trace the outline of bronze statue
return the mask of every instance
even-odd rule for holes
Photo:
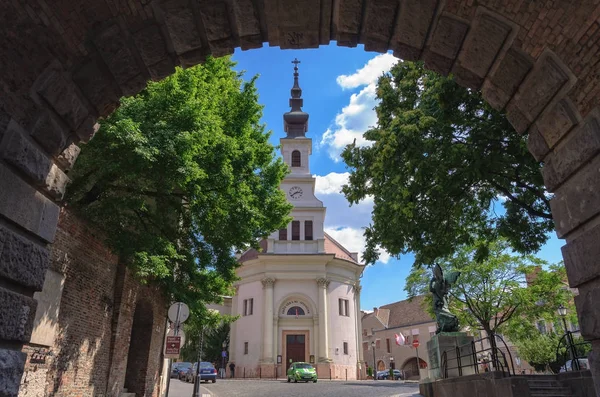
[[[437,326],[436,334],[443,332],[459,332],[459,325],[458,318],[449,311],[448,302],[448,295],[450,287],[454,284],[460,275],[460,272],[457,271],[449,273],[445,278],[442,269],[437,263],[433,270],[433,276],[430,281],[429,288],[433,295],[433,310],[436,316]]]

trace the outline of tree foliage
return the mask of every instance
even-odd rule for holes
[[[275,156],[274,148],[268,141],[270,135],[259,122],[262,112],[255,86],[256,77],[246,82],[232,68],[235,64],[226,57],[217,59],[209,58],[205,64],[184,70],[178,68],[174,74],[160,82],[152,82],[139,95],[122,99],[122,106],[102,123],[97,136],[83,148],[73,175],[73,183],[69,190],[68,203],[95,228],[103,233],[110,248],[131,266],[140,279],[157,283],[175,300],[186,302],[195,310],[204,302],[218,301],[220,295],[224,295],[235,278],[236,261],[233,250],[243,249],[286,224],[290,207],[278,187],[287,172],[285,164]]]
[[[424,69],[422,63],[400,62],[378,80],[377,97],[380,101],[376,108],[378,125],[363,134],[372,146],[349,145],[341,155],[352,172],[343,192],[352,205],[370,196],[375,197],[372,224],[364,231],[367,243],[364,258],[370,264],[378,259],[377,247],[382,247],[394,256],[413,251],[416,256],[416,265],[431,264],[438,258],[450,255],[458,246],[472,244],[477,240],[492,240],[503,236],[515,250],[522,253],[536,252],[547,241],[547,232],[553,229],[548,199],[540,172],[540,166],[527,150],[526,139],[514,130],[504,115],[486,104],[480,93],[461,87],[450,77],[444,77]],[[487,253],[485,244],[481,244],[479,255],[484,257]],[[500,201],[503,208],[497,212],[493,209]]]
[[[489,254],[485,260],[477,259],[478,245],[460,247],[456,253],[439,261],[444,272],[457,271],[461,272],[456,283],[452,287],[450,293],[450,311],[457,316],[462,327],[485,331],[487,335],[491,336],[506,328],[510,322],[535,324],[538,319],[543,317],[551,310],[555,311],[561,303],[565,304],[571,296],[570,291],[565,289],[561,276],[560,266],[552,266],[548,271],[542,268],[548,266],[545,262],[530,255],[515,254],[509,250],[509,244],[502,239],[488,244]],[[406,284],[405,289],[410,297],[428,292],[428,284],[432,273],[424,267],[413,267]],[[526,275],[536,275],[528,285]]]

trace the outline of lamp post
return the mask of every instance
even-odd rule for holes
[[[225,378],[224,377],[225,371],[225,357],[226,341],[223,341],[222,346],[222,360],[221,375],[221,379]]]
[[[566,318],[567,310],[565,306],[561,303],[557,310],[557,311],[562,320],[566,337],[567,337],[567,341],[571,358],[571,367],[579,371],[579,364],[576,353],[573,339],[572,334],[568,329],[566,322]],[[567,367],[565,363],[565,370]]]
[[[373,380],[376,380],[376,370],[375,359],[376,361],[375,354],[375,348],[376,344],[375,341],[371,341],[371,343],[373,354]]]
[[[392,355],[390,358],[390,367],[393,371],[395,369],[394,364],[394,358]]]

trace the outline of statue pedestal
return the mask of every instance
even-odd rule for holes
[[[441,333],[434,336],[427,343],[428,356],[430,365],[429,375],[431,381],[444,378],[444,370],[442,360],[443,353],[446,352],[447,378],[460,376],[459,365],[459,360],[457,360],[457,347],[459,347],[462,376],[475,374],[475,365],[472,348],[473,337],[463,332],[452,332],[450,333]]]

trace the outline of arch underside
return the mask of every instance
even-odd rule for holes
[[[26,0],[1,4],[0,67],[3,94],[0,98],[0,238],[13,238],[23,243],[17,250],[24,271],[16,272],[0,262],[1,302],[14,302],[0,307],[1,314],[11,323],[3,324],[0,343],[13,346],[29,341],[33,320],[21,321],[20,308],[35,314],[32,292],[41,290],[49,260],[47,244],[52,243],[68,176],[79,152],[78,143],[89,141],[97,129],[96,120],[111,113],[118,105],[119,97],[138,93],[150,79],[159,80],[171,74],[177,64],[186,67],[203,62],[209,54],[220,56],[232,53],[235,48],[252,49],[267,45],[288,49],[313,48],[336,41],[338,45],[353,47],[363,43],[365,51],[393,51],[396,56],[409,60],[424,60],[426,67],[443,74],[453,73],[460,85],[481,90],[485,99],[495,108],[504,110],[517,131],[528,134],[528,146],[533,156],[544,163],[543,172],[545,184],[554,195],[551,205],[558,236],[568,241],[563,250],[570,286],[580,289],[576,300],[583,337],[592,341],[595,351],[600,350],[600,313],[596,307],[600,297],[600,243],[599,215],[600,211],[600,136],[597,107],[600,96],[597,65],[600,33],[597,20],[600,9],[593,1],[569,2],[544,1],[528,2],[501,1],[373,0],[263,0],[144,0],[129,2],[124,0],[68,2],[56,6],[44,0]],[[24,357],[13,349],[0,347],[0,359],[22,368]],[[0,380],[0,390],[18,390],[21,372],[14,371]],[[600,378],[600,365],[591,359],[597,385]]]

